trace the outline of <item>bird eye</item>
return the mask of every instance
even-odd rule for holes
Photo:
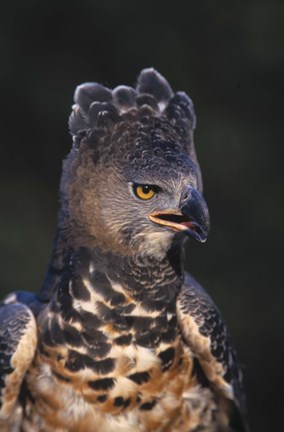
[[[134,185],[134,192],[136,196],[140,199],[144,200],[148,200],[152,198],[156,195],[157,191],[157,187],[150,185]]]

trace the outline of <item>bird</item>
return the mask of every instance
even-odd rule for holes
[[[141,70],[135,86],[121,85],[112,89],[96,82],[88,82],[76,88],[68,127],[72,136],[72,149],[63,164],[60,186],[60,206],[54,244],[44,281],[38,292],[15,291],[7,295],[0,305],[0,430],[4,432],[223,432],[248,432],[245,396],[242,371],[227,327],[216,305],[201,285],[185,271],[184,244],[188,238],[204,243],[208,236],[210,225],[209,211],[203,193],[202,176],[195,149],[193,132],[196,126],[196,118],[192,99],[183,91],[174,92],[165,78],[152,67]]]

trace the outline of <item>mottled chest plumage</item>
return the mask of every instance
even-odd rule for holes
[[[98,273],[90,260],[83,262],[77,259],[76,266],[71,265],[69,271],[63,276],[55,297],[39,317],[39,349],[34,368],[30,372],[27,381],[32,394],[37,394],[37,405],[42,405],[42,410],[48,422],[55,414],[50,406],[55,404],[57,411],[64,412],[64,406],[68,406],[71,413],[69,420],[63,415],[61,427],[66,427],[66,421],[73,424],[79,405],[77,399],[80,398],[84,407],[81,411],[82,418],[91,410],[98,414],[110,413],[118,415],[137,410],[137,422],[140,417],[155,410],[156,421],[161,421],[163,409],[156,407],[160,404],[167,406],[168,411],[180,409],[182,395],[186,388],[191,375],[192,363],[188,355],[185,359],[183,345],[178,327],[175,307],[176,277],[169,273],[160,278],[160,286],[152,287],[149,295],[141,290],[142,281],[146,282],[146,275],[134,278],[133,287],[127,285],[127,267],[119,279],[116,274]]]

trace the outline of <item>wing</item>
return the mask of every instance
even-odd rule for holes
[[[222,409],[224,409],[230,426],[230,430],[238,432],[247,432],[248,430],[246,419],[245,396],[243,387],[242,374],[235,351],[231,343],[227,328],[217,308],[212,300],[203,288],[191,276],[187,274],[177,302],[177,310],[179,325],[184,339],[186,343],[191,349],[196,359],[196,371],[199,375],[199,379],[202,384],[211,387],[222,400]]]
[[[0,304],[0,430],[4,430],[11,421],[11,416],[14,416],[14,412],[18,399],[22,382],[28,368],[31,363],[34,356],[37,340],[36,323],[32,311],[25,305],[17,302],[13,302],[14,298],[10,296],[7,301]]]

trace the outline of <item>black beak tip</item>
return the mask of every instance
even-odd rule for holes
[[[181,208],[181,212],[186,215],[187,215],[192,224],[185,233],[190,237],[202,243],[206,241],[209,233],[210,227],[210,219],[207,205],[202,195],[196,190],[192,188],[190,198],[186,204]]]
[[[203,228],[198,226],[194,229],[188,229],[185,233],[188,237],[192,238],[197,241],[203,243],[205,243],[207,239],[209,232],[209,228]]]

